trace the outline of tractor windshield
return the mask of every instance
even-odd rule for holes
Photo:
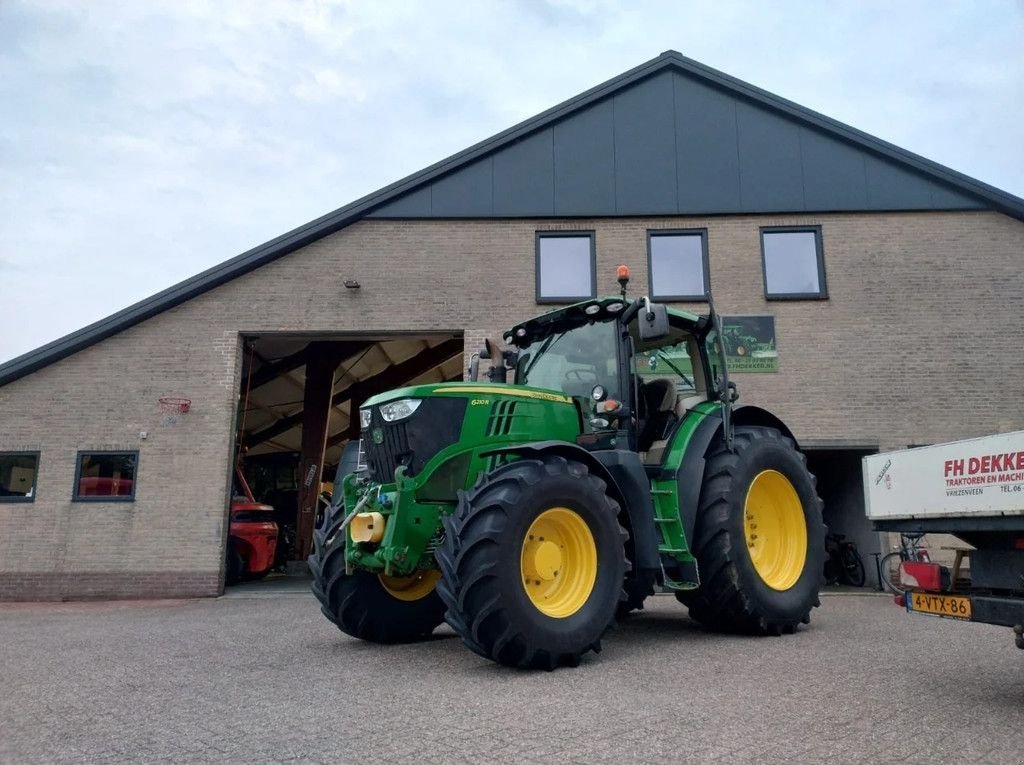
[[[515,383],[557,390],[573,397],[589,399],[596,385],[601,385],[610,398],[619,398],[618,382],[616,322],[606,321],[587,324],[541,337],[522,349],[516,368]]]

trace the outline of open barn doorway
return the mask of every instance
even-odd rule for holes
[[[440,332],[429,334],[384,334],[313,336],[275,333],[243,336],[243,361],[235,438],[236,463],[225,555],[226,584],[235,584],[279,574],[304,574],[318,508],[330,500],[336,468],[349,444],[357,445],[360,427],[358,409],[367,399],[381,392],[410,385],[461,380],[463,376],[463,339],[461,333]]]
[[[809,471],[816,476],[818,493],[823,502],[823,519],[830,534],[839,535],[854,544],[863,563],[864,579],[863,587],[878,589],[879,585],[876,564],[876,555],[881,553],[880,534],[874,531],[866,515],[862,465],[863,458],[878,451],[877,447],[848,447],[838,445],[834,447],[805,447]],[[850,584],[841,578],[838,585]]]

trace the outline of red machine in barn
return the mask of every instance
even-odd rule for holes
[[[225,584],[233,584],[246,579],[257,579],[263,577],[273,568],[278,537],[278,527],[273,519],[274,507],[256,502],[240,467],[236,467],[234,490],[230,510],[229,533],[226,548]]]

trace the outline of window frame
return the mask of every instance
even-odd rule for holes
[[[764,295],[766,300],[825,300],[829,299],[827,285],[823,246],[822,225],[803,225],[801,226],[763,226],[759,229]],[[765,252],[765,233],[813,233],[815,238],[816,261],[818,272],[819,289],[817,293],[808,292],[804,293],[770,293],[768,288],[767,271]]]
[[[686,228],[682,229],[647,229],[647,263],[649,295],[651,299],[672,302],[708,302],[710,291],[710,278],[708,236],[708,228]],[[652,238],[659,236],[693,236],[699,235],[701,239],[703,279],[704,295],[663,295],[656,292],[654,282],[652,250]]]
[[[135,502],[140,461],[138,449],[111,450],[81,449],[76,452],[75,463],[75,474],[71,502]],[[83,496],[79,494],[82,465],[82,457],[85,455],[130,456],[135,457],[135,473],[132,480],[132,490],[130,495],[106,496]]]
[[[535,235],[535,299],[537,304],[570,304],[590,299],[594,299],[597,295],[597,269],[596,246],[596,234],[594,230],[536,230]],[[588,237],[590,244],[590,294],[585,296],[542,296],[541,291],[541,239],[546,238],[581,238]]]
[[[37,496],[38,482],[41,460],[41,452],[38,450],[0,450],[0,457],[17,457],[32,456],[36,458],[36,463],[31,490],[31,495],[27,496],[8,496],[0,495],[0,503],[34,502]]]

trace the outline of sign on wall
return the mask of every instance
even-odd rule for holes
[[[729,372],[762,372],[771,373],[778,372],[778,357],[775,332],[774,317],[769,315],[751,316],[720,316]]]

